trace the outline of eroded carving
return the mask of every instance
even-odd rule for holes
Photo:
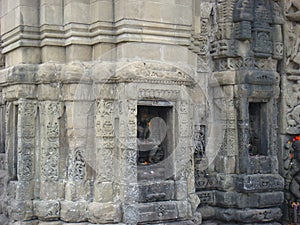
[[[59,177],[59,145],[60,147],[59,139],[60,129],[59,125],[60,111],[60,103],[52,101],[46,101],[40,104],[41,112],[41,119],[43,119],[45,124],[44,129],[45,134],[43,138],[43,146],[41,149],[41,176],[43,180],[50,181],[56,181]]]
[[[291,81],[290,83],[289,81],[286,90],[286,94],[285,99],[287,107],[286,120],[287,125],[287,129],[286,130],[288,134],[298,134],[300,131],[300,81]]]
[[[85,177],[85,160],[83,154],[83,153],[80,149],[76,149],[75,151],[73,165],[73,171],[72,175],[74,180],[83,180]]]

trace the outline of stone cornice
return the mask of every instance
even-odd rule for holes
[[[146,21],[129,19],[124,19],[115,23],[103,22],[98,21],[92,24],[88,24],[70,23],[63,26],[57,25],[49,25],[45,24],[39,27],[20,26],[2,35],[3,44],[2,45],[4,54],[18,47],[40,47],[49,45],[56,46],[60,46],[64,47],[68,45],[76,44],[85,45],[93,45],[104,42],[109,43],[134,42],[142,41],[145,42],[184,45],[186,46],[190,44],[191,32],[191,26],[187,25],[174,24],[150,22]]]

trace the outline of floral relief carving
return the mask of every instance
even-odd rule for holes
[[[79,149],[78,148],[75,152],[74,156],[73,169],[73,179],[76,180],[83,180],[85,177],[85,160],[83,154],[83,152]]]
[[[45,179],[49,181],[52,180],[57,180],[59,176],[58,164],[59,156],[58,147],[56,144],[45,149],[43,149],[43,160],[44,164],[42,168],[42,174]]]
[[[43,117],[41,118],[45,124],[44,128],[45,136],[43,137],[44,145],[41,151],[41,162],[42,172],[41,174],[43,179],[49,181],[56,181],[59,177],[59,148],[60,144],[59,142],[60,128],[60,124],[59,120],[60,116],[60,103],[58,102],[46,101],[41,104],[41,114]]]
[[[50,142],[55,141],[56,141],[59,136],[59,126],[58,122],[54,122],[54,123],[49,122],[47,125],[47,135],[48,139]]]

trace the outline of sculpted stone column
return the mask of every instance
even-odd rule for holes
[[[60,202],[59,200],[64,198],[64,184],[60,181],[61,175],[60,173],[62,172],[59,167],[60,163],[60,123],[59,119],[61,115],[61,103],[54,101],[49,101],[41,101],[39,105],[40,119],[39,129],[40,131],[40,143],[39,148],[36,154],[38,155],[40,179],[39,186],[40,186],[38,190],[40,191],[39,195],[41,200],[35,201],[35,209],[36,215],[39,219],[44,220],[54,220],[60,218]]]
[[[15,119],[13,119],[15,124],[11,124],[9,125],[17,126],[15,131],[11,132],[13,138],[14,137],[16,142],[11,144],[13,148],[9,149],[9,163],[14,162],[13,171],[16,171],[15,178],[16,180],[10,183],[9,186],[10,188],[15,187],[15,199],[11,199],[10,206],[11,204],[11,210],[9,211],[10,217],[16,220],[28,220],[32,219],[33,215],[33,206],[32,201],[34,194],[35,169],[35,151],[36,123],[35,119],[37,106],[36,101],[30,100],[24,100],[22,99],[18,101],[17,106],[14,111]],[[8,129],[14,129],[12,126]],[[14,107],[13,104],[9,107]],[[16,134],[12,133],[16,132]],[[10,156],[12,153],[12,157]]]

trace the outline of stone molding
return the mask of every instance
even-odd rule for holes
[[[27,26],[22,25],[6,33],[2,34],[3,48],[3,54],[7,53],[19,47],[33,47],[56,46],[64,47],[75,44],[92,46],[101,43],[108,43],[117,44],[126,41],[134,42],[143,40],[143,42],[180,45],[189,45],[190,41],[191,26],[187,25],[160,23],[129,19],[124,19],[115,23],[103,22],[98,22],[91,24],[70,23],[65,25],[50,25],[44,24],[39,27]]]

